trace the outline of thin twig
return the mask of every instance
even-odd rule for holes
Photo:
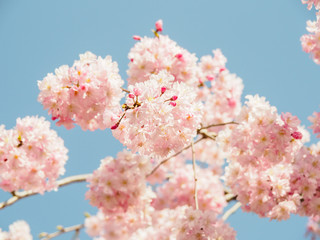
[[[44,232],[39,234],[39,238],[42,240],[48,240],[61,235],[65,233],[66,233],[70,232],[75,231],[77,235],[82,228],[84,228],[84,224],[79,224],[77,225],[76,225],[68,227],[65,228],[60,226],[58,227],[59,231],[52,233],[49,234]]]
[[[18,192],[10,193],[14,196],[9,199],[1,203],[0,204],[0,209],[2,209],[13,204],[17,201],[24,198],[35,195],[39,194],[31,191],[20,191],[22,192]],[[58,188],[71,184],[71,183],[82,182],[86,181],[86,179],[92,174],[83,174],[79,175],[71,176],[65,178],[58,181],[57,182]]]
[[[198,206],[197,189],[197,180],[198,182],[196,171],[195,155],[194,144],[193,139],[191,143],[192,155],[192,162],[193,166],[194,180],[194,195],[196,210],[200,209],[199,208]]]
[[[226,221],[228,218],[230,216],[234,213],[241,207],[241,203],[239,202],[236,203],[236,204],[226,211],[222,217],[222,220]]]
[[[231,124],[239,124],[239,123],[232,121],[229,122],[216,124],[211,124],[207,126],[203,127],[202,126],[199,130],[203,129],[207,129],[213,127],[223,126]]]
[[[130,93],[130,91],[121,87],[121,90],[127,93]]]
[[[177,152],[171,156],[161,161],[150,173],[146,175],[148,177],[154,173],[159,167],[168,161],[172,158],[175,157],[181,153],[185,150],[190,148],[193,145],[191,144],[189,145]],[[205,140],[205,137],[201,137],[203,138],[200,138],[193,143],[195,144],[203,140],[204,138]]]

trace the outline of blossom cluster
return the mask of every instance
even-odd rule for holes
[[[132,152],[125,151],[118,153],[117,158],[108,157],[102,160],[100,166],[87,180],[89,183],[89,190],[86,194],[86,198],[89,199],[91,204],[97,207],[106,214],[112,212],[112,213],[121,212],[126,212],[130,206],[138,206],[148,201],[152,196],[148,190],[147,192],[145,181],[145,175],[150,172],[150,163],[149,158],[131,153]]]
[[[69,129],[74,127],[74,123],[78,124],[83,130],[88,130],[104,129],[112,126],[112,117],[119,112],[120,105],[120,101],[123,96],[121,87],[124,83],[118,72],[119,71],[117,63],[112,61],[111,56],[104,58],[98,57],[90,52],[80,55],[80,60],[74,62],[72,67],[64,65],[55,70],[55,74],[49,73],[43,80],[38,82],[40,92],[38,99],[49,112],[52,116],[52,120],[58,119],[57,126],[62,125]]]
[[[166,71],[162,71],[157,74],[151,75],[148,81],[137,83],[128,87],[130,92],[127,96],[122,116],[119,116],[119,121],[114,127],[113,134],[119,141],[131,150],[135,152],[153,157],[166,157],[169,153],[178,151],[190,143],[192,138],[196,136],[197,130],[200,126],[202,107],[202,103],[196,100],[196,91],[191,87],[182,82],[174,82],[174,77]]]
[[[130,60],[129,67],[127,71],[129,84],[134,84],[140,82],[147,81],[152,74],[156,74],[163,70],[166,70],[174,76],[174,80],[178,82],[183,82],[190,85],[198,85],[197,72],[197,57],[181,47],[167,36],[157,34],[155,38],[143,37],[145,38],[139,38],[139,40],[130,51],[128,56]]]
[[[275,107],[270,106],[268,102],[264,98],[257,96],[247,96],[248,100],[236,121],[240,123],[231,131],[226,131],[221,134],[219,141],[227,143],[231,154],[228,156],[229,164],[227,167],[225,176],[227,185],[231,187],[233,193],[237,195],[237,199],[242,203],[244,211],[252,211],[263,217],[267,217],[280,220],[289,218],[290,213],[297,213],[302,201],[306,197],[305,193],[300,191],[305,185],[302,181],[296,179],[302,179],[299,164],[301,161],[299,155],[302,146],[308,139],[308,133],[301,127],[299,119],[288,113],[278,115]],[[300,188],[293,184],[299,184]]]
[[[43,118],[33,117],[26,117],[22,119],[18,118],[15,127],[7,131],[3,125],[0,126],[0,186],[3,190],[11,192],[23,189],[42,193],[47,190],[53,190],[56,186],[56,179],[65,172],[64,166],[67,160],[67,150],[64,146],[63,140],[59,137],[55,131],[50,129],[50,123]]]
[[[190,165],[184,165],[184,167],[179,168],[173,171],[172,175],[167,182],[157,188],[156,192],[158,197],[154,199],[153,205],[156,209],[173,208],[180,206],[186,205],[195,207],[194,194],[194,180],[192,166]],[[199,209],[204,210],[211,210],[212,212],[221,213],[223,209],[226,205],[226,201],[224,195],[224,191],[223,186],[219,178],[220,176],[213,174],[210,168],[197,168],[196,171],[199,177],[197,182],[198,186],[197,194]]]
[[[28,224],[24,221],[22,220],[20,220],[13,223],[9,226],[9,232],[5,232],[0,229],[0,239],[3,240],[31,240],[33,239],[30,232],[30,228]]]
[[[235,231],[221,220],[218,220],[216,214],[210,211],[193,210],[192,208],[185,206],[182,206],[172,209],[155,210],[151,208],[146,209],[142,214],[135,214],[131,212],[125,215],[104,215],[101,211],[95,216],[87,218],[85,222],[86,231],[90,236],[99,237],[94,239],[123,240],[127,239],[132,240],[138,239],[143,240],[173,240],[177,239],[184,240],[188,239],[191,240],[203,240],[214,239],[235,240]]]

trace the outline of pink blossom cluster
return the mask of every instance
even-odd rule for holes
[[[214,57],[210,56],[210,55],[202,57],[198,65],[199,69],[198,75],[203,86],[199,89],[198,96],[204,103],[204,111],[202,124],[205,126],[216,123],[223,123],[232,121],[239,113],[241,108],[241,96],[243,89],[242,79],[233,74],[231,74],[225,65],[227,60],[219,48],[213,51]],[[209,130],[217,131],[222,128],[213,128]]]
[[[133,154],[127,151],[119,152],[116,158],[108,157],[102,160],[99,168],[93,172],[92,176],[87,179],[89,183],[89,190],[86,194],[86,198],[90,200],[91,205],[98,207],[103,212],[106,214],[111,213],[126,212],[130,206],[138,206],[150,200],[153,195],[146,187],[146,174],[150,172],[151,165],[150,164],[149,158],[139,155]]]
[[[16,126],[12,129],[6,130],[3,125],[0,128],[0,186],[3,190],[11,192],[22,189],[42,193],[47,190],[53,190],[56,186],[56,179],[65,172],[64,166],[68,158],[67,154],[67,150],[64,146],[63,140],[59,137],[55,131],[50,129],[50,123],[43,118],[33,117],[26,117],[22,119],[18,118],[16,122]]]
[[[290,183],[291,193],[296,193],[300,195],[300,200],[297,204],[299,208],[297,210],[298,214],[303,216],[307,216],[320,215],[320,195],[319,191],[320,181],[320,155],[314,152],[312,153],[316,147],[318,152],[320,150],[319,145],[313,145],[311,151],[305,147],[301,148],[296,156],[292,167],[293,171],[291,175]]]
[[[104,215],[101,211],[95,216],[87,218],[85,222],[86,231],[91,236],[96,240],[101,240],[105,239],[112,240],[120,240],[124,239],[135,240],[171,240],[182,239],[196,240],[201,239],[206,240],[215,239],[234,240],[236,234],[234,230],[221,220],[218,220],[216,214],[211,211],[194,210],[186,206],[181,206],[174,209],[155,210],[148,207],[145,208],[142,214],[137,213],[130,210],[126,215],[121,214],[113,215]]]
[[[320,64],[320,14],[318,11],[316,15],[318,20],[314,21],[307,21],[307,28],[306,28],[309,33],[302,36],[300,40],[301,40],[302,47],[305,52],[310,53],[315,63]]]
[[[174,82],[174,77],[166,71],[162,71],[157,74],[151,75],[148,81],[137,83],[128,87],[130,94],[127,95],[126,102],[123,106],[124,110],[118,122],[113,128],[113,135],[122,143],[134,152],[155,157],[166,157],[169,153],[178,151],[187,145],[191,143],[191,139],[196,136],[201,120],[202,106],[201,102],[196,101],[196,91],[191,87],[182,82]]]
[[[320,216],[318,215],[308,218],[310,219],[309,220],[307,224],[307,229],[306,236],[311,235],[311,239],[314,240],[316,240],[318,235],[319,237],[320,235],[320,224],[319,226],[320,220]]]
[[[129,84],[146,81],[149,79],[151,74],[157,74],[162,70],[166,70],[174,76],[174,81],[181,82],[196,86],[198,82],[196,75],[197,71],[197,57],[181,47],[167,36],[157,34],[154,38],[150,38],[146,37],[142,38],[134,38],[139,40],[129,52],[128,57],[130,59],[129,68],[127,71]],[[162,30],[162,20],[160,25],[158,20],[156,25],[157,31]]]
[[[205,211],[190,209],[190,208],[185,211],[183,220],[178,224],[178,229],[177,240],[209,240],[213,239],[234,240],[236,239],[236,232],[227,224],[222,221],[217,219],[215,213],[211,211]]]
[[[320,112],[314,112],[313,115],[308,118],[311,123],[312,123],[312,126],[310,127],[313,131],[314,134],[318,134],[317,136],[319,139],[320,135]]]
[[[313,6],[314,6],[316,10],[319,10],[320,8],[320,0],[302,0],[300,1],[304,4],[308,4],[307,5],[308,10],[311,10]]]
[[[137,229],[143,228],[147,226],[151,223],[151,216],[149,212],[153,210],[148,206],[147,204],[145,208],[139,209],[130,207],[126,213],[114,213],[104,214],[101,210],[95,216],[91,216],[85,220],[85,225],[86,231],[90,237],[95,237],[94,240],[126,240],[130,239],[134,240],[134,238],[130,238]]]
[[[74,123],[79,125],[84,131],[88,129],[92,131],[98,129],[104,129],[112,125],[112,117],[119,112],[121,98],[123,97],[123,93],[121,87],[124,83],[118,72],[119,71],[117,63],[112,61],[111,56],[104,58],[98,57],[90,52],[87,52],[80,55],[80,60],[74,62],[72,67],[64,65],[55,70],[55,74],[49,73],[43,80],[38,82],[38,86],[41,92],[38,97],[38,101],[42,103],[45,109],[48,109],[54,120],[58,119],[57,125],[63,125],[68,129],[74,128]]]
[[[0,239],[3,240],[31,240],[33,239],[31,234],[29,225],[24,221],[22,220],[20,220],[13,223],[9,226],[9,232],[5,232],[0,229]]]
[[[166,208],[175,208],[179,206],[187,205],[195,207],[194,194],[194,177],[193,172],[192,165],[184,165],[184,167],[176,169],[173,173],[169,180],[162,185],[158,187],[156,191],[157,197],[153,202],[153,206],[158,210]],[[198,176],[197,179],[197,185],[198,187],[197,194],[199,209],[204,210],[210,210],[217,213],[221,213],[223,209],[227,204],[224,195],[224,189],[218,175],[213,174],[210,168],[197,168],[196,171]]]
[[[219,143],[227,143],[230,153],[228,157],[229,165],[226,169],[225,179],[227,185],[231,187],[233,193],[237,195],[237,199],[242,203],[244,211],[252,211],[263,217],[268,217],[279,220],[289,218],[290,213],[296,213],[301,199],[301,192],[297,191],[293,188],[291,180],[292,175],[295,171],[295,158],[304,142],[308,140],[308,134],[303,128],[299,126],[300,122],[298,118],[288,113],[278,115],[275,107],[271,107],[265,98],[257,96],[247,96],[246,106],[243,107],[237,121],[239,124],[231,131],[225,131],[219,137]]]

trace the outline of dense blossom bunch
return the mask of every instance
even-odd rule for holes
[[[194,89],[183,83],[173,82],[174,77],[165,71],[161,71],[159,74],[150,76],[150,80],[129,86],[130,93],[127,97],[124,112],[118,123],[114,127],[113,135],[122,143],[134,152],[155,157],[159,156],[164,157],[170,153],[180,150],[185,146],[190,143],[191,139],[197,135],[197,129],[200,125],[202,109],[202,104],[195,101],[196,95]]]
[[[120,106],[120,101],[123,96],[121,87],[124,83],[119,74],[117,63],[112,61],[110,55],[105,58],[98,57],[90,52],[80,55],[80,60],[74,62],[72,67],[64,65],[55,70],[55,74],[49,73],[43,80],[38,82],[40,93],[38,99],[49,112],[52,116],[53,120],[58,119],[57,125],[63,125],[68,129],[74,127],[74,123],[78,124],[83,130],[88,130],[104,129],[112,125],[112,119],[113,115],[118,113]]]
[[[196,77],[197,69],[197,57],[181,47],[167,36],[159,35],[157,33],[157,37],[151,38],[145,37],[140,39],[130,51],[128,56],[130,60],[128,72],[127,70],[129,84],[134,84],[138,82],[142,82],[148,80],[151,74],[157,74],[162,70],[166,70],[174,76],[174,80],[178,82],[184,82],[191,85],[197,85],[198,81]]]
[[[320,8],[320,0],[302,0],[300,1],[304,4],[307,4],[307,8],[310,10],[311,10],[313,6],[314,6],[316,10],[319,10]]]
[[[234,74],[231,74],[225,65],[227,60],[219,48],[213,51],[214,57],[210,56],[210,55],[202,57],[198,65],[198,76],[202,84],[198,92],[198,98],[204,102],[204,111],[202,123],[204,126],[215,123],[223,123],[231,121],[239,114],[241,107],[241,96],[243,89],[243,84],[241,79]],[[215,128],[214,132],[222,128]]]
[[[306,235],[311,235],[311,239],[314,240],[316,240],[317,236],[320,236],[320,227],[319,223],[320,221],[320,217],[319,215],[315,215],[317,216],[310,217],[307,226],[307,230]]]
[[[316,153],[311,153],[306,147],[302,147],[296,156],[293,165],[293,172],[290,180],[291,192],[298,193],[300,197],[300,202],[297,203],[299,207],[297,213],[303,216],[307,216],[320,215],[320,195],[319,191],[320,179],[320,155]],[[314,149],[317,147],[313,146],[311,147]],[[319,146],[318,149],[319,152]]]
[[[229,136],[227,131],[221,134],[219,142],[227,142],[231,155],[227,158],[230,162],[226,170],[226,182],[231,188],[233,193],[237,195],[237,199],[243,204],[243,210],[255,212],[261,216],[277,219],[285,219],[289,217],[291,213],[296,212],[297,208],[297,203],[301,198],[298,191],[292,192],[290,180],[291,175],[295,170],[293,166],[295,157],[302,145],[307,139],[307,133],[299,125],[300,121],[289,113],[278,115],[275,107],[271,107],[267,101],[257,96],[247,96],[248,100],[242,110],[237,120],[240,124],[235,127]]]
[[[314,112],[313,115],[308,118],[311,123],[312,123],[312,126],[310,127],[313,131],[314,134],[318,134],[317,136],[319,139],[320,135],[320,112]]]
[[[64,166],[67,159],[67,150],[64,146],[63,140],[57,136],[56,132],[50,129],[50,123],[43,118],[33,117],[26,117],[22,119],[18,118],[15,128],[7,131],[2,124],[0,127],[0,187],[4,190],[10,192],[20,190],[20,189],[43,193],[46,190],[50,190],[56,187],[56,180],[60,175],[64,174]]]
[[[212,240],[219,239],[228,240],[232,240],[236,239],[236,234],[234,230],[229,226],[221,220],[217,220],[215,213],[211,211],[205,211],[190,209],[190,208],[185,211],[183,220],[177,225],[179,229],[176,240]]]
[[[308,53],[312,53],[311,54],[315,63],[320,64],[320,14],[318,11],[317,16],[317,20],[315,21],[307,21],[307,29],[310,34],[306,34],[301,37],[301,41],[303,50]]]
[[[3,232],[0,227],[0,239],[3,240],[31,240],[33,239],[30,232],[30,228],[28,224],[24,221],[22,220],[12,223],[9,227],[9,232]]]
[[[182,168],[176,169],[173,173],[173,177],[170,177],[169,181],[158,187],[157,191],[157,198],[154,200],[153,205],[156,209],[172,208],[176,208],[178,206],[187,205],[195,207],[194,194],[194,179],[192,167],[191,165],[186,165]],[[218,176],[213,174],[210,168],[197,168],[198,182],[197,180],[198,188],[197,194],[198,198],[199,209],[204,210],[211,210],[217,213],[221,213],[223,209],[226,205],[226,201],[224,197],[224,191],[223,186]]]
[[[150,168],[151,166],[148,158],[140,155],[136,155],[124,150],[123,152],[118,153],[117,158],[108,157],[102,160],[99,168],[95,170],[92,176],[88,178],[90,190],[86,194],[86,198],[89,199],[91,204],[99,208],[103,212],[107,214],[111,212],[115,213],[120,212],[126,212],[129,206],[138,206],[150,200],[153,195],[146,188],[146,184],[145,175],[150,172]]]
[[[85,220],[85,224],[86,232],[92,237],[97,237],[93,240],[126,240],[130,239],[134,240],[134,238],[130,238],[133,233],[139,229],[145,227],[151,223],[151,217],[150,212],[153,209],[147,206],[143,208],[130,207],[126,213],[113,213],[105,214],[100,211],[94,216],[89,217]]]

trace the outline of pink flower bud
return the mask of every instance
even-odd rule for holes
[[[228,100],[228,103],[229,107],[234,108],[236,106],[236,102],[235,99],[231,98],[230,100],[230,98],[226,100]]]
[[[301,132],[295,131],[297,132],[294,132],[290,135],[295,139],[302,139],[303,136]]]
[[[84,91],[88,90],[87,89],[87,86],[85,85],[81,85],[80,89]]]
[[[117,122],[115,125],[111,126],[111,130],[114,130],[118,128],[119,124]]]
[[[166,87],[162,87],[161,90],[161,94],[164,94],[166,90]]]
[[[159,20],[155,23],[157,33],[158,32],[162,32],[163,28],[163,23],[161,19]]]
[[[141,40],[141,37],[137,35],[135,35],[134,34],[133,39],[139,41]]]
[[[136,88],[134,88],[133,91],[134,95],[137,96],[141,95],[141,93],[142,93],[140,89]]]
[[[128,97],[133,99],[135,96],[134,94],[130,93],[128,96]]]
[[[214,76],[210,75],[208,75],[206,76],[207,80],[212,81],[214,80]]]
[[[178,99],[178,96],[174,95],[175,96],[172,96],[170,100],[175,101]]]
[[[176,106],[176,102],[170,102],[169,104],[174,107]]]
[[[132,62],[135,60],[132,58],[129,60]]]
[[[220,68],[219,72],[221,73],[222,72],[226,70],[226,68]]]
[[[176,54],[175,57],[181,61],[185,60],[183,58],[183,56],[180,52],[179,54]]]

